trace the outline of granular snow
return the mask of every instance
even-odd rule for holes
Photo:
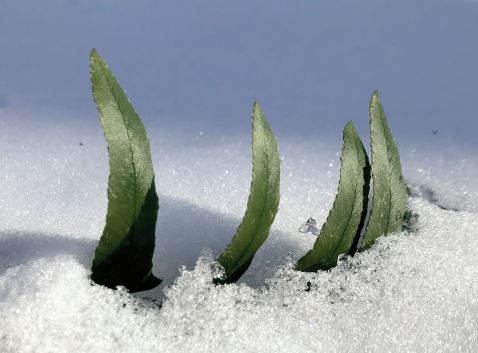
[[[115,291],[93,284],[89,278],[92,256],[103,227],[106,208],[107,157],[99,127],[43,125],[20,129],[8,119],[2,127],[0,145],[2,150],[0,242],[0,352],[247,352],[476,352],[478,348],[478,221],[473,204],[478,188],[470,178],[478,170],[475,156],[456,149],[455,158],[442,163],[431,163],[429,156],[401,152],[406,177],[423,188],[441,187],[433,200],[417,197],[410,199],[410,209],[419,216],[416,233],[392,235],[382,239],[369,250],[352,258],[342,258],[337,267],[327,272],[302,273],[291,270],[295,261],[311,247],[316,238],[297,232],[300,225],[311,215],[321,224],[331,206],[337,188],[339,140],[332,143],[279,139],[282,161],[282,196],[280,210],[269,237],[240,283],[215,287],[211,282],[215,269],[213,261],[233,235],[244,212],[250,181],[250,136],[238,136],[219,142],[212,138],[179,148],[173,141],[162,143],[154,130],[150,131],[160,202],[154,272],[165,280],[156,290],[132,295],[123,290]],[[430,202],[437,199],[451,205],[458,211],[445,210]],[[448,146],[435,146],[434,154]],[[464,191],[470,196],[461,200]]]

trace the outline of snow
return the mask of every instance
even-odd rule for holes
[[[478,7],[476,1],[434,0],[312,2],[304,0],[245,1],[213,0],[209,2],[145,1],[142,6],[122,1],[55,1],[42,3],[5,0],[0,15],[0,48],[0,261],[0,353],[49,352],[395,352],[478,352],[478,162],[476,132],[478,77]],[[88,77],[88,51],[97,46],[122,83],[143,119],[150,138],[160,204],[153,272],[164,280],[159,288],[135,295],[94,285],[88,278],[93,254],[105,223],[108,168],[105,142],[90,95]],[[372,90],[379,88],[389,122],[400,149],[403,171],[414,195],[409,201],[411,210],[419,215],[416,232],[390,235],[365,252],[341,260],[335,269],[315,274],[297,273],[290,267],[313,246],[315,237],[299,232],[299,227],[311,216],[320,228],[332,205],[338,183],[341,129],[351,118],[366,146],[368,142],[368,103]],[[258,98],[277,137],[281,156],[281,205],[270,235],[239,284],[213,286],[210,281],[217,269],[212,261],[230,241],[245,211],[251,178],[250,117],[252,102]]]
[[[91,125],[73,123],[57,126],[47,124],[18,127],[18,116],[5,116],[1,141],[3,171],[2,175],[0,253],[0,345],[5,352],[191,352],[259,352],[272,349],[277,352],[355,352],[358,347],[365,352],[472,352],[478,350],[478,219],[472,204],[478,189],[473,182],[458,184],[476,173],[477,157],[456,152],[461,158],[447,163],[433,163],[416,152],[402,152],[402,160],[410,180],[422,182],[421,187],[442,186],[432,201],[450,206],[459,210],[444,210],[422,197],[410,198],[411,210],[419,215],[418,230],[411,234],[398,234],[384,238],[370,250],[351,259],[345,259],[333,270],[316,274],[297,273],[290,268],[312,245],[315,237],[299,233],[298,228],[311,215],[323,223],[334,197],[339,169],[337,151],[324,143],[283,139],[279,141],[282,157],[282,198],[279,212],[270,237],[239,284],[215,286],[210,281],[216,270],[211,261],[228,243],[243,215],[250,181],[250,136],[242,136],[220,141],[214,136],[201,136],[182,147],[173,142],[162,143],[153,129],[150,133],[160,198],[154,272],[164,278],[164,284],[154,290],[133,295],[92,284],[88,276],[92,255],[103,226],[106,208],[107,158],[101,132],[93,119]]]

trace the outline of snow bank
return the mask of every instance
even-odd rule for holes
[[[478,220],[476,213],[478,186],[472,177],[477,171],[477,157],[465,149],[438,143],[428,150],[416,145],[401,145],[405,175],[422,191],[421,196],[411,199],[410,206],[420,216],[417,233],[389,235],[368,251],[343,261],[328,273],[308,274],[291,271],[291,265],[313,245],[314,237],[298,233],[299,225],[311,215],[323,223],[334,197],[338,179],[340,138],[302,141],[279,138],[282,161],[282,199],[278,216],[269,239],[258,253],[241,283],[217,287],[210,284],[213,271],[212,260],[230,240],[244,212],[250,181],[250,136],[235,136],[227,140],[214,135],[177,132],[163,139],[162,130],[150,129],[160,200],[154,272],[164,279],[164,284],[155,290],[134,296],[122,291],[113,291],[91,283],[89,273],[93,252],[103,227],[106,207],[107,158],[105,146],[98,125],[69,123],[62,126],[40,123],[26,126],[15,122],[18,117],[4,115],[0,141],[2,165],[0,199],[0,352],[276,352],[474,352],[478,350]],[[448,156],[440,162],[437,156]]]

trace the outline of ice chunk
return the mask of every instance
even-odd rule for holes
[[[316,220],[311,217],[299,228],[299,232],[304,233],[309,233],[315,236],[319,236],[320,232],[319,227],[318,229]]]

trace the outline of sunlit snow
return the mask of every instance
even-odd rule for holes
[[[14,120],[4,116],[8,123],[2,126],[1,220],[0,251],[0,312],[2,319],[0,344],[5,352],[192,352],[260,352],[272,349],[276,352],[354,352],[358,349],[369,352],[471,352],[478,349],[478,219],[473,208],[465,203],[462,192],[475,196],[478,190],[474,183],[459,185],[460,178],[476,171],[476,157],[456,152],[460,159],[453,161],[450,168],[428,162],[427,157],[408,153],[409,145],[402,149],[405,174],[422,185],[446,185],[454,180],[458,187],[438,188],[434,201],[459,210],[445,210],[421,197],[409,199],[411,210],[419,215],[416,233],[390,235],[366,252],[340,262],[336,269],[316,274],[304,274],[291,270],[292,262],[311,248],[315,237],[297,231],[306,216],[313,214],[319,224],[323,222],[332,203],[338,177],[337,151],[320,142],[311,143],[282,139],[282,199],[279,213],[270,237],[239,284],[216,286],[210,283],[214,273],[213,256],[221,251],[235,231],[244,211],[250,179],[249,135],[215,144],[215,137],[202,136],[193,146],[181,148],[174,143],[161,143],[155,129],[151,131],[160,202],[154,272],[165,280],[159,289],[133,296],[123,291],[113,291],[91,283],[89,273],[93,252],[104,223],[106,206],[107,157],[101,134],[93,119],[91,126],[54,126],[50,124],[16,129]],[[302,168],[304,155],[315,168]]]
[[[212,0],[208,2],[146,1],[140,5],[124,1],[24,2],[5,0],[0,9],[0,353],[247,352],[355,352],[478,352],[478,156],[477,152],[478,72],[478,3],[470,0],[376,1]],[[89,89],[88,51],[97,46],[127,91],[144,122],[150,140],[160,204],[153,272],[164,281],[156,290],[133,294],[96,285],[89,278],[93,253],[103,229],[106,214],[108,166],[106,147]],[[334,201],[339,175],[342,127],[351,119],[368,146],[368,101],[373,90],[379,88],[388,120],[400,150],[403,171],[410,188],[409,208],[418,217],[411,233],[392,234],[353,258],[342,258],[331,271],[310,274],[292,271],[293,264],[312,247],[316,237],[298,230],[311,216],[320,230]],[[213,260],[227,245],[244,215],[251,179],[250,114],[253,100],[258,99],[278,140],[281,159],[281,203],[271,234],[238,284],[215,286],[210,282],[218,270]]]

